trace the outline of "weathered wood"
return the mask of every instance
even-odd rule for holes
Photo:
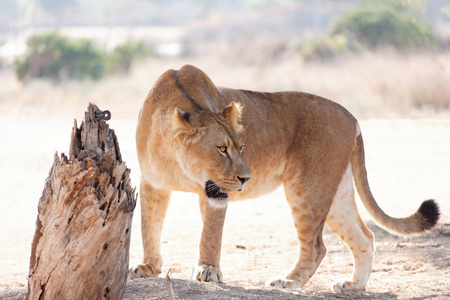
[[[38,205],[38,214],[35,233],[32,243],[28,283],[28,291],[25,299],[121,299],[127,278],[129,259],[129,250],[133,212],[136,201],[135,189],[131,185],[129,177],[130,171],[122,160],[116,136],[103,119],[100,110],[94,104],[90,104],[79,130],[75,120],[71,141],[69,158],[63,154],[59,157],[57,152]]]

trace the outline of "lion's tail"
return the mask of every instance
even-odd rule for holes
[[[377,204],[372,194],[369,186],[365,164],[365,158],[363,140],[359,130],[355,141],[356,142],[351,159],[352,171],[357,190],[364,205],[369,214],[373,217],[374,221],[384,228],[393,233],[400,235],[408,235],[417,234],[432,229],[437,223],[440,215],[437,203],[433,200],[428,200],[424,201],[416,212],[405,218],[394,218],[387,215]]]

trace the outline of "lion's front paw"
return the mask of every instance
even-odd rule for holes
[[[300,281],[284,278],[274,277],[268,280],[265,285],[268,287],[269,286],[280,288],[295,289],[303,288],[302,287],[302,285]]]
[[[223,283],[223,277],[222,273],[220,269],[212,266],[205,265],[201,265],[200,267],[199,265],[196,271],[196,279],[200,281],[211,282]]]
[[[363,285],[357,282],[353,281],[345,281],[341,282],[336,282],[332,287],[332,291],[337,293],[346,292],[361,292],[365,291],[365,285]]]
[[[137,266],[130,268],[129,273],[129,277],[130,279],[141,278],[151,277],[155,278],[159,276],[161,274],[161,270],[159,269],[152,268],[152,267],[146,264],[141,264]]]

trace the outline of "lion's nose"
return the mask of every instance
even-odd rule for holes
[[[249,180],[251,178],[249,177],[243,177],[237,176],[237,177],[241,183],[242,184],[243,184]]]

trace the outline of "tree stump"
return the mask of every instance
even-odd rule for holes
[[[127,277],[129,261],[129,250],[133,212],[136,202],[135,188],[131,186],[129,177],[130,171],[122,160],[116,136],[113,130],[104,122],[110,115],[109,111],[102,112],[94,104],[90,104],[79,130],[75,119],[72,134],[69,159],[62,153],[61,157],[56,154],[39,203],[35,234],[32,243],[28,282],[28,289],[25,299],[120,299],[123,294]]]

